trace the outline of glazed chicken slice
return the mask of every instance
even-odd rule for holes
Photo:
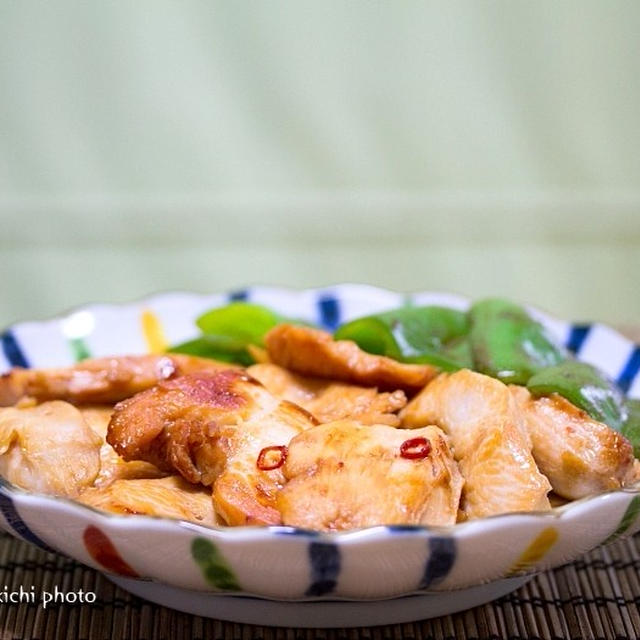
[[[52,401],[36,406],[21,408],[0,408],[0,475],[21,488],[43,493],[71,497],[75,497],[85,488],[92,484],[99,472],[101,439],[92,431],[76,407],[61,401]]]
[[[550,509],[550,504],[547,495],[551,487],[546,477],[540,473],[531,452],[532,447],[520,409],[508,387],[498,380],[467,370],[462,370],[452,374],[442,374],[413,399],[401,413],[402,425],[406,427],[420,427],[426,424],[437,424],[448,434],[465,483],[462,504],[462,519],[472,519],[506,512],[543,510]]]
[[[364,426],[354,421],[339,421],[318,426],[303,432],[291,441],[283,468],[287,483],[278,495],[278,505],[284,524],[317,530],[333,531],[385,524],[430,525],[455,524],[463,481],[448,445],[446,437],[441,430],[433,426],[412,430],[398,429],[383,425]]]
[[[420,389],[437,374],[437,368],[426,364],[405,364],[386,357],[370,354],[360,349],[355,342],[347,340],[334,340],[330,333],[320,330],[295,325],[281,324],[270,330],[265,337],[265,343],[270,360],[276,364],[300,374],[322,378],[327,378],[385,390],[395,390],[399,389],[409,392],[414,392]]]
[[[81,407],[80,411],[87,424],[101,438],[100,459],[100,471],[93,483],[93,487],[105,487],[117,480],[164,478],[167,474],[150,463],[138,460],[126,461],[118,455],[111,445],[106,442],[107,429],[113,411],[113,407],[95,407]]]
[[[15,368],[0,377],[0,406],[12,406],[22,397],[32,397],[39,401],[59,399],[76,404],[112,404],[153,386],[160,381],[190,373],[204,371],[212,372],[230,368],[229,364],[203,358],[177,354],[160,355],[120,356],[85,360],[70,367],[46,369],[31,369]]]
[[[626,438],[606,425],[595,420],[564,398],[555,394],[548,397],[533,398],[526,388],[512,385],[510,389],[524,416],[533,447],[533,455],[541,471],[548,477],[555,492],[564,498],[577,499],[594,493],[618,488],[636,480],[632,446]]]
[[[117,405],[108,428],[107,440],[125,460],[145,460],[166,471],[176,471],[190,482],[213,486],[214,507],[227,524],[278,524],[281,516],[275,507],[276,493],[285,481],[281,471],[278,467],[268,470],[257,467],[261,452],[264,448],[286,446],[295,435],[317,423],[312,416],[300,407],[274,397],[258,382],[240,370],[226,370],[212,374],[194,374],[163,382]]]
[[[319,378],[310,378],[295,374],[275,364],[257,364],[248,368],[247,372],[265,386],[272,394],[290,401],[307,410],[321,423],[351,418],[363,424],[386,424],[392,426],[399,426],[399,418],[395,413],[406,405],[406,396],[402,390],[379,393],[375,387],[365,387],[344,383],[329,381]]]
[[[117,514],[137,514],[166,517],[191,521],[202,524],[216,525],[217,521],[211,498],[211,492],[206,488],[188,483],[181,476],[174,475],[163,478],[145,479],[116,480],[108,486],[87,488],[79,497],[79,501],[98,509]]]

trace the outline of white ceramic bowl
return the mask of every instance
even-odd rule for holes
[[[595,495],[543,513],[507,514],[447,527],[380,526],[328,535],[286,527],[213,528],[165,518],[108,515],[66,499],[28,493],[3,482],[0,486],[0,526],[24,540],[60,552],[108,574],[109,578],[140,596],[190,612],[238,621],[291,626],[342,626],[401,622],[449,613],[494,599],[524,583],[533,573],[562,564],[599,545],[639,530],[640,490],[636,488]],[[177,343],[196,335],[194,319],[207,309],[227,303],[229,299],[246,299],[265,304],[284,314],[306,319],[330,328],[358,316],[399,306],[408,296],[363,285],[340,285],[329,289],[299,291],[260,287],[228,295],[168,293],[125,305],[90,305],[53,320],[16,324],[0,336],[0,372],[14,365],[40,367],[69,364],[79,357],[159,351],[168,343]],[[640,348],[603,325],[572,325],[531,310],[578,358],[596,364],[633,396],[640,396]],[[458,296],[436,293],[410,295],[412,302],[466,308],[468,301]]]

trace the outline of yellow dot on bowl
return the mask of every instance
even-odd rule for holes
[[[168,344],[162,325],[158,317],[150,310],[147,309],[142,312],[141,319],[142,330],[147,346],[149,353],[158,354],[166,352]]]
[[[511,576],[526,572],[543,558],[555,543],[558,538],[558,533],[556,529],[552,527],[548,527],[541,531],[532,541],[509,570],[506,575]]]

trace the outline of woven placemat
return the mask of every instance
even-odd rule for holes
[[[97,572],[60,555],[47,553],[5,534],[0,534],[0,588],[8,592],[29,591],[54,593],[56,585],[61,592],[94,592],[97,600],[91,604],[50,603],[44,608],[41,599],[33,603],[12,604],[3,602],[0,590],[0,640],[27,639],[155,640],[208,639],[232,640],[275,639],[281,640],[314,639],[449,639],[454,640],[508,638],[512,639],[601,638],[606,640],[640,638],[640,578],[640,536],[595,550],[575,562],[540,575],[519,590],[497,601],[457,614],[409,624],[342,630],[302,630],[234,624],[185,614],[149,603],[118,588]]]

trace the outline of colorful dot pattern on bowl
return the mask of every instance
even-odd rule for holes
[[[148,309],[144,309],[141,315],[141,328],[146,341],[149,353],[156,354],[164,353],[170,346],[165,335],[161,321],[155,313]]]
[[[122,576],[135,578],[139,577],[138,573],[124,560],[115,546],[108,536],[96,526],[90,525],[84,530],[83,537],[83,541],[89,555],[102,567],[108,571]]]
[[[423,578],[418,588],[422,590],[427,590],[434,587],[442,581],[448,574],[451,570],[455,562],[456,556],[456,544],[454,539],[442,537],[435,537],[429,539],[428,543],[429,547],[429,554],[425,569]]]
[[[606,544],[610,543],[624,535],[636,521],[640,512],[640,496],[635,495],[632,499],[627,508],[619,525],[616,529],[604,542]]]
[[[12,533],[18,537],[48,552],[56,552],[38,536],[32,531],[20,516],[11,497],[4,492],[4,490],[0,489],[0,511]]]
[[[312,583],[304,595],[311,596],[322,596],[333,592],[336,586],[341,567],[341,560],[340,551],[336,545],[322,542],[311,542],[309,546],[309,558],[311,566],[311,577]]]
[[[553,527],[547,527],[542,531],[533,539],[507,573],[506,576],[511,577],[521,574],[527,573],[541,561],[558,539],[558,531]]]
[[[204,577],[209,584],[217,590],[230,591],[239,591],[240,587],[233,572],[224,558],[215,545],[209,541],[203,538],[196,538],[192,541],[191,548],[191,553],[193,558],[200,568]]]

